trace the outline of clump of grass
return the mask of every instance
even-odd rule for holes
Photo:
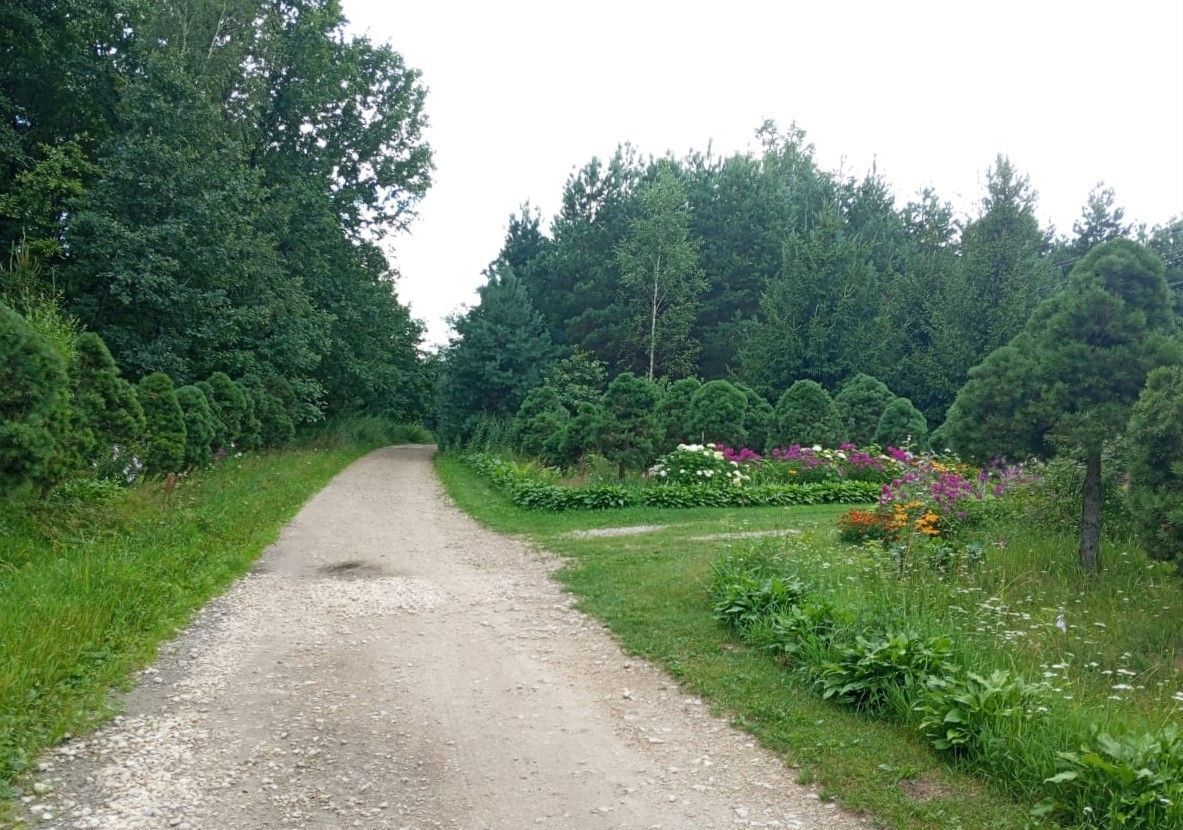
[[[62,490],[50,503],[10,500],[0,505],[0,724],[0,818],[4,818],[11,785],[41,749],[98,723],[111,713],[110,690],[124,683],[130,672],[152,660],[158,644],[174,634],[197,609],[245,571],[302,503],[362,451],[356,447],[284,451],[229,459],[209,471],[187,477],[174,493],[166,494],[158,481],[131,488]]]

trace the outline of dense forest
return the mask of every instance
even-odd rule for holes
[[[403,422],[423,419],[433,391],[420,348],[422,328],[395,295],[393,271],[380,246],[385,236],[405,229],[431,180],[431,152],[423,138],[425,91],[416,72],[392,48],[347,35],[339,0],[14,0],[0,6],[0,276],[0,299],[53,340],[68,369],[75,356],[70,333],[85,329],[101,337],[125,378],[133,382],[159,371],[182,387],[221,372],[238,380],[253,378],[281,393],[297,426],[342,412],[373,411]]]
[[[961,217],[931,189],[900,205],[888,181],[874,169],[861,178],[823,170],[802,130],[767,123],[758,130],[761,150],[721,157],[708,152],[679,157],[645,158],[622,145],[606,162],[596,157],[570,176],[549,228],[528,204],[511,217],[503,248],[489,268],[478,304],[452,321],[457,337],[445,351],[438,426],[444,441],[467,440],[489,418],[510,417],[556,361],[575,353],[604,365],[608,378],[626,370],[661,381],[689,377],[738,381],[773,402],[798,380],[813,380],[832,392],[860,372],[879,379],[919,408],[933,427],[940,424],[970,369],[1021,331],[1035,307],[1066,284],[1071,269],[1095,244],[1121,237],[1135,237],[1163,259],[1176,302],[1183,309],[1183,217],[1152,227],[1129,225],[1112,189],[1098,183],[1068,235],[1040,225],[1034,184],[1002,154],[986,172],[986,187],[972,216]]]

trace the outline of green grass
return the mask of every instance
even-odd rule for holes
[[[704,696],[801,771],[799,775],[848,808],[866,813],[899,830],[1027,827],[1029,805],[947,764],[908,730],[882,723],[818,699],[803,683],[777,663],[736,643],[713,619],[707,593],[710,565],[722,545],[750,543],[742,541],[694,540],[699,535],[794,528],[803,532],[782,541],[787,546],[829,536],[841,507],[671,509],[633,508],[592,513],[547,514],[519,509],[455,457],[440,454],[435,465],[446,488],[459,505],[483,523],[499,531],[521,534],[570,559],[558,576],[580,599],[580,607],[607,623],[629,652],[647,657],[666,667],[687,689]],[[670,525],[666,530],[641,535],[606,538],[574,538],[564,535],[573,530],[641,524]]]
[[[168,498],[159,482],[149,482],[99,500],[41,503],[11,499],[0,507],[0,820],[5,817],[11,785],[40,750],[61,740],[64,735],[89,730],[112,713],[111,690],[125,684],[132,671],[152,661],[158,645],[183,627],[195,611],[245,571],[304,502],[364,451],[360,447],[333,447],[269,452],[225,461],[214,468],[186,478]]]

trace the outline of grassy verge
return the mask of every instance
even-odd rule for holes
[[[518,508],[454,457],[437,456],[437,469],[448,491],[461,507],[495,530],[523,534],[571,560],[558,577],[581,598],[581,607],[606,622],[628,650],[662,664],[689,689],[706,697],[800,770],[801,779],[812,781],[846,807],[871,814],[887,826],[905,830],[999,829],[1029,827],[1028,807],[943,762],[913,734],[818,699],[795,677],[771,660],[736,643],[712,618],[708,590],[710,565],[721,545],[747,543],[743,540],[699,537],[793,529],[803,538],[815,533],[829,533],[841,507],[659,509],[631,508],[591,513],[545,514]],[[641,535],[592,538],[568,537],[568,531],[644,524],[668,527]]]
[[[304,502],[364,450],[355,446],[279,451],[233,459],[187,479],[168,497],[157,481],[115,493],[100,501],[35,503],[10,501],[0,506],[0,819],[5,819],[10,786],[40,750],[67,735],[89,729],[111,714],[110,690],[125,683],[130,673],[151,660],[159,643],[173,635],[197,609],[245,571]]]

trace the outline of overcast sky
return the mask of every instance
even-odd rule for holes
[[[753,132],[765,118],[803,127],[822,167],[862,174],[875,162],[903,201],[927,184],[967,214],[981,196],[986,168],[998,152],[1007,153],[1038,189],[1040,217],[1068,233],[1092,185],[1101,180],[1114,188],[1130,219],[1155,225],[1183,212],[1183,2],[1177,0],[1106,2],[792,2],[510,1],[489,2],[344,0],[355,31],[392,44],[424,77],[436,176],[411,233],[391,240],[401,296],[427,324],[431,343],[446,340],[445,316],[473,301],[481,270],[499,251],[509,214],[528,198],[548,220],[558,207],[562,185],[572,169],[628,140],[646,155],[712,147],[724,154],[754,146]]]

